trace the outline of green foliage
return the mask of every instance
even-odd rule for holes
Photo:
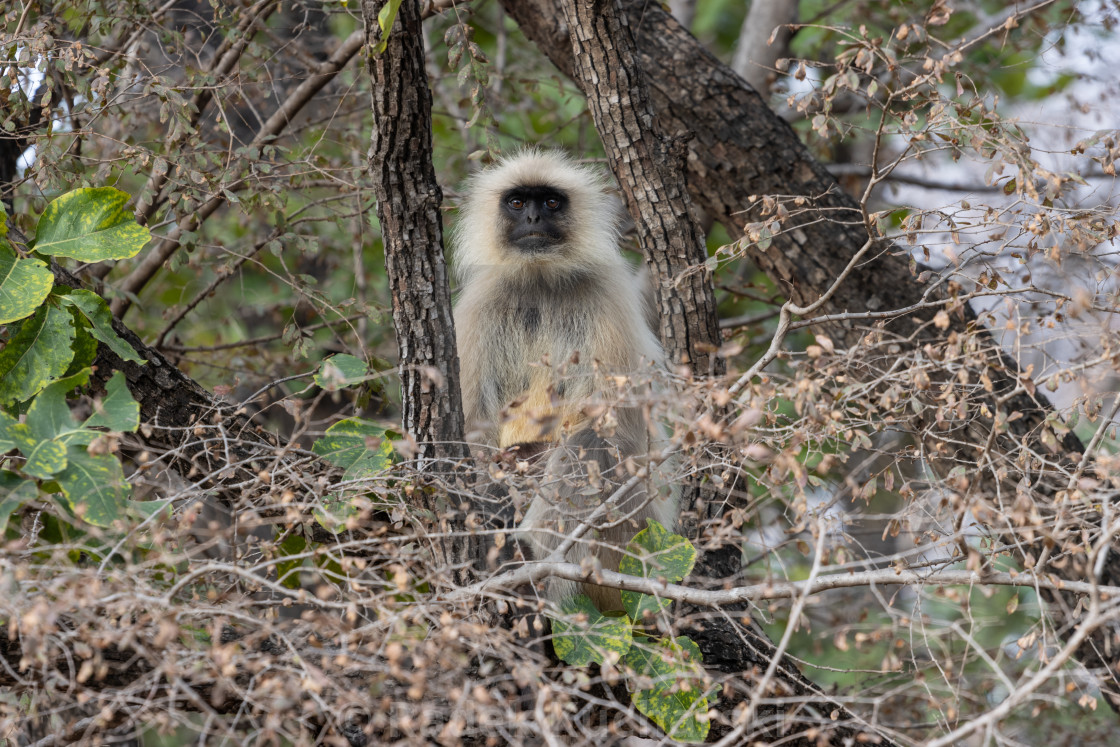
[[[122,373],[116,371],[106,386],[106,396],[94,403],[94,413],[83,424],[83,428],[94,428],[99,427],[118,432],[130,432],[135,430],[139,423],[140,406],[131,396]]]
[[[704,742],[710,727],[707,717],[709,703],[701,652],[695,643],[685,635],[674,639],[638,639],[627,653],[624,661],[634,672],[637,679],[643,686],[633,693],[633,703],[638,710],[649,718],[674,739],[684,742]]]
[[[401,0],[388,0],[378,13],[378,23],[381,33],[380,35],[381,41],[374,46],[372,52],[375,54],[380,54],[386,50],[391,31],[401,4]]]
[[[625,613],[601,613],[588,596],[581,594],[561,602],[562,618],[552,619],[553,647],[559,659],[574,666],[604,663],[610,654],[616,654],[631,672],[627,679],[635,707],[676,740],[686,742],[703,742],[707,735],[709,726],[706,716],[709,705],[699,649],[692,640],[684,636],[673,639],[654,639],[641,632],[640,627],[647,612],[654,613],[666,608],[671,603],[646,594],[622,591]],[[671,532],[658,522],[647,519],[648,526],[634,537],[620,566],[621,573],[659,579],[672,583],[680,581],[692,570],[696,559],[696,550],[687,538]]]
[[[313,377],[314,383],[327,391],[336,391],[363,382],[370,374],[368,365],[360,359],[354,356],[346,354],[338,354],[325,359]]]
[[[34,248],[40,254],[72,258],[84,262],[129,258],[136,255],[151,238],[148,230],[137,223],[131,211],[125,208],[130,196],[114,188],[102,187],[74,190],[52,201],[43,214],[37,227]]]
[[[303,562],[302,558],[294,558],[307,549],[307,540],[298,534],[290,534],[277,546],[285,559],[276,561],[276,571],[279,582],[287,588],[296,589],[301,588],[301,579],[298,571]]]
[[[380,474],[392,465],[393,448],[390,431],[374,423],[351,417],[336,423],[327,430],[324,436],[313,444],[312,451],[344,470],[343,481],[359,480]],[[364,488],[325,496],[321,502],[321,508],[315,511],[315,517],[319,524],[330,531],[336,531],[359,511],[353,497],[366,493]]]
[[[620,563],[620,572],[629,575],[660,579],[668,583],[676,583],[684,579],[691,571],[696,561],[696,550],[690,541],[682,535],[672,533],[656,521],[647,520],[648,526],[634,537]],[[624,609],[633,620],[642,621],[646,614],[655,614],[671,605],[671,601],[642,593],[623,590],[621,594]]]
[[[9,518],[21,505],[35,499],[38,494],[38,489],[34,482],[25,479],[14,473],[6,471],[0,471],[0,536],[2,536],[7,527]]]
[[[137,515],[146,519],[164,511],[172,506],[172,500],[138,500],[140,501],[129,500],[127,503],[128,507]]]
[[[574,666],[585,666],[593,662],[602,664],[608,654],[613,653],[619,658],[626,654],[632,643],[632,622],[627,616],[603,615],[588,596],[581,594],[562,602],[561,609],[566,618],[552,619],[553,645],[556,655],[562,660]]]
[[[81,425],[75,421],[66,402],[66,393],[88,382],[89,368],[46,386],[31,403],[24,424],[5,414],[0,414],[0,445],[16,449],[25,459],[19,468],[30,485],[34,479],[49,484],[50,492],[61,493],[63,503],[76,515],[93,525],[107,527],[124,512],[129,491],[119,460],[106,450],[95,448],[95,441],[104,435],[88,426],[110,426],[117,431],[133,431],[139,426],[139,408],[128,393],[122,373],[115,373],[108,386],[109,394],[100,404],[96,413]],[[31,496],[31,487],[20,488],[20,496]]]
[[[334,424],[327,430],[325,435],[313,444],[312,451],[345,471],[344,480],[353,480],[381,473],[390,466],[393,448],[386,429],[374,423],[355,418],[349,418]]]
[[[0,324],[7,324],[30,315],[46,298],[53,284],[53,275],[45,263],[35,258],[20,258],[15,251],[4,243],[0,243]]]
[[[21,258],[6,244],[0,246],[0,325],[24,320],[10,335],[0,355],[0,404],[25,403],[52,381],[90,364],[96,351],[96,340],[107,344],[121,359],[143,363],[132,347],[113,331],[111,314],[104,300],[92,292],[53,285],[53,275],[45,263],[35,258]],[[148,233],[123,206],[129,196],[112,188],[74,190],[52,201],[37,224],[36,252],[90,261],[134,256],[148,240]]]
[[[94,526],[109,527],[113,521],[121,518],[127,506],[131,489],[124,476],[120,460],[112,454],[92,454],[80,445],[72,445],[67,450],[68,463],[67,468],[53,477],[62,491],[63,502],[72,513]]]
[[[65,286],[60,286],[61,294],[58,299],[62,304],[72,306],[86,323],[83,327],[91,337],[105,344],[119,357],[123,360],[142,364],[146,363],[127,342],[120,338],[112,328],[112,315],[104,299],[90,291],[81,289],[73,290],[65,290]]]
[[[321,507],[315,508],[314,517],[318,524],[329,531],[334,532],[344,529],[348,520],[358,515],[359,510],[352,495],[355,491],[328,494],[321,499]]]
[[[0,409],[0,452],[18,451],[18,457],[8,459],[0,484],[0,530],[6,527],[10,514],[42,492],[52,494],[74,515],[95,526],[108,527],[126,511],[130,489],[118,458],[112,452],[112,442],[100,429],[116,432],[134,431],[139,425],[139,406],[129,393],[123,374],[117,371],[107,384],[105,397],[94,403],[94,413],[79,425],[66,402],[72,391],[87,384],[99,341],[125,360],[144,363],[132,347],[113,331],[111,314],[104,300],[92,292],[54,285],[54,276],[41,259],[20,257],[5,241],[0,246],[0,323],[11,325],[0,358],[0,404],[27,415],[23,423]],[[113,188],[77,189],[50,202],[38,224],[34,249],[40,254],[94,261],[134,256],[148,240],[148,233],[125,207],[129,196]]]
[[[74,356],[73,344],[75,337],[74,319],[71,314],[52,305],[42,305],[31,317],[23,321],[0,353],[0,404],[27,401],[51,382],[64,374]]]

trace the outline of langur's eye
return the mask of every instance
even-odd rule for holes
[[[524,206],[524,202],[521,198],[513,197],[508,200],[507,203],[510,207],[516,210],[521,210]]]
[[[554,198],[549,198],[545,203],[546,207],[551,210],[556,210],[560,207],[560,203],[558,199]]]

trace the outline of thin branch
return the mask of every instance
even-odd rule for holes
[[[302,108],[344,68],[363,46],[365,37],[364,28],[354,31],[320,67],[305,79],[262,126],[249,145],[250,150],[261,146],[278,136]],[[115,316],[121,319],[131,306],[130,296],[136,296],[163,265],[180,248],[179,239],[184,233],[193,231],[227,200],[225,193],[239,188],[244,183],[244,178],[224,187],[196,211],[182,219],[161,243],[151,250],[140,263],[119,285],[122,295],[113,301],[111,307]]]
[[[732,398],[736,397],[753,378],[778,356],[790,328],[792,315],[808,316],[823,306],[833,295],[868,251],[879,242],[870,236],[863,245],[849,261],[846,267],[838,276],[826,291],[812,303],[802,307],[795,304],[791,301],[786,301],[780,309],[778,326],[765,353],[728,389],[728,393]]]
[[[181,352],[185,353],[198,352],[209,352],[236,348],[241,347],[256,346],[281,339],[285,335],[284,331],[270,335],[257,337],[235,342],[203,346],[184,346],[172,344],[162,345],[161,349],[171,352]],[[322,322],[313,325],[309,325],[301,328],[304,333],[329,327],[336,323],[349,323],[365,318],[366,314],[357,314],[335,320]]]
[[[1020,588],[1043,589],[1088,595],[1099,591],[1103,598],[1120,598],[1120,587],[1037,576],[1032,573],[982,573],[966,570],[945,570],[923,573],[912,570],[891,568],[826,576],[800,581],[770,581],[728,589],[705,590],[607,570],[589,570],[578,564],[558,561],[528,562],[517,568],[461,588],[440,597],[439,601],[453,602],[501,589],[507,589],[553,577],[653,595],[659,598],[716,608],[764,600],[792,599],[842,588],[889,586],[943,587],[948,586],[1003,586]]]
[[[1097,604],[1093,604],[1088,614],[1079,624],[1075,633],[1069,637],[1062,650],[1050,656],[1046,666],[1041,669],[1026,682],[1015,687],[1001,703],[982,716],[972,720],[946,735],[927,743],[925,747],[946,747],[960,743],[963,738],[981,729],[997,723],[1011,713],[1013,709],[1022,703],[1066,665],[1080,646],[1093,630],[1120,617],[1120,609],[1115,606],[1106,614],[1102,614]]]
[[[340,73],[363,46],[365,39],[365,28],[359,28],[350,34],[327,60],[310,73],[261,127],[248,146],[249,150],[257,148],[276,138],[291,122],[294,117],[330,82]],[[119,284],[122,295],[112,302],[111,308],[115,316],[121,319],[131,306],[130,296],[136,296],[180,246],[179,241],[183,234],[194,230],[228,200],[224,193],[238,189],[245,183],[243,179],[223,187],[195,212],[182,218],[176,226]],[[422,5],[422,17],[426,18],[449,8],[456,3],[452,0],[431,0]]]
[[[162,348],[166,338],[181,321],[216,289],[219,285],[230,277],[244,264],[280,235],[279,229],[274,229],[266,238],[256,243],[250,251],[241,256],[230,266],[218,269],[210,283],[199,292],[174,315],[168,321],[152,345],[157,348]]]
[[[238,26],[228,34],[221,47],[216,51],[209,70],[201,71],[214,80],[212,84],[201,88],[196,92],[187,110],[191,112],[190,128],[180,128],[176,137],[164,144],[168,152],[173,152],[190,132],[197,127],[207,106],[212,99],[214,92],[234,69],[252,38],[251,28],[259,20],[263,20],[280,6],[276,0],[260,0],[257,4],[247,10]],[[168,168],[161,172],[153,172],[139,194],[151,196],[148,203],[142,198],[135,211],[137,221],[145,225],[158,206],[160,193],[165,185],[172,170]],[[107,263],[102,267],[111,268],[111,263]]]
[[[811,593],[809,589],[819,575],[825,555],[825,545],[828,535],[818,518],[817,527],[817,539],[812,567],[806,582],[806,589],[796,597],[785,629],[775,651],[770,654],[770,662],[765,673],[754,685],[748,707],[738,714],[736,727],[717,743],[722,747],[727,747],[738,742],[738,736],[753,720],[761,700],[769,691],[770,685],[787,650],[794,632],[799,626],[802,613]]]
[[[914,174],[905,174],[895,171],[881,181],[913,185],[928,189],[969,193],[1004,193],[1004,184],[992,184],[939,181],[935,178],[929,178]],[[826,168],[836,177],[846,176],[867,177],[871,176],[874,170],[869,166],[858,164],[826,164]],[[1113,179],[1114,177],[1103,172],[1092,171],[1078,175],[1084,179]]]

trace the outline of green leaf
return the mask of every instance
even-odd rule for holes
[[[675,639],[637,640],[623,659],[637,677],[629,682],[632,692],[632,701],[636,708],[650,719],[675,740],[685,742],[704,742],[710,726],[706,716],[709,706],[700,650],[686,635]],[[639,684],[647,685],[635,691],[634,687]]]
[[[0,500],[0,538],[6,530],[10,516],[23,504],[15,500]],[[28,485],[34,486],[34,482],[26,481]]]
[[[94,414],[84,422],[83,427],[102,427],[114,432],[131,432],[136,430],[139,424],[140,405],[133,398],[127,386],[124,374],[117,370],[106,385],[106,396],[94,402]]]
[[[148,362],[139,356],[131,345],[117,335],[112,326],[113,319],[107,303],[98,295],[90,291],[82,289],[76,289],[58,297],[63,304],[73,306],[90,323],[90,333],[96,339],[105,344],[122,360],[144,364]]]
[[[696,551],[691,542],[681,535],[672,533],[659,523],[649,518],[647,528],[635,535],[620,563],[620,573],[664,580],[668,583],[676,583],[684,579],[691,571],[696,561]],[[640,622],[647,613],[655,614],[669,606],[672,601],[633,591],[621,591],[623,607],[633,620]]]
[[[59,197],[49,204],[39,221],[34,244],[35,251],[45,255],[69,257],[85,262],[130,258],[138,253],[151,238],[148,229],[138,224],[132,212],[124,208],[130,196],[112,187],[76,189]]]
[[[53,440],[37,441],[28,450],[20,449],[26,458],[21,470],[30,476],[42,479],[50,479],[67,467],[68,461],[66,448],[62,443]]]
[[[38,488],[35,482],[27,479],[8,471],[0,471],[0,537],[5,532],[9,518],[13,512],[25,503],[35,499],[38,494]]]
[[[120,517],[127,503],[130,487],[125,479],[119,459],[110,454],[92,455],[82,446],[71,446],[66,453],[68,460],[67,468],[55,477],[62,491],[65,503],[75,514],[91,524],[102,527],[109,527],[114,520]]]
[[[90,324],[74,306],[69,306],[70,312],[73,318],[75,327],[75,336],[72,348],[74,355],[63,376],[68,376],[90,366],[94,363],[99,345],[98,341],[90,334]]]
[[[72,347],[75,334],[71,313],[52,306],[43,306],[30,318],[25,320],[0,353],[0,403],[27,401],[50,382],[63,374],[67,369],[74,355]]]
[[[373,54],[381,54],[387,47],[388,41],[392,27],[399,10],[402,0],[388,0],[378,13],[378,22],[381,33],[381,40],[373,49]]]
[[[20,258],[16,252],[8,246],[0,245],[0,324],[6,324],[31,315],[46,299],[54,282],[53,274],[45,263],[33,258]]]
[[[354,418],[340,421],[329,428],[323,437],[317,440],[311,448],[314,453],[323,457],[329,462],[345,470],[344,479],[358,479],[380,473],[390,466],[393,449],[391,441],[387,438],[385,429],[373,423]]]
[[[357,357],[346,354],[338,354],[324,360],[313,378],[315,383],[327,391],[335,391],[362,382],[370,373],[367,364]]]
[[[27,412],[26,422],[33,436],[42,440],[49,440],[74,431],[76,426],[66,401],[66,395],[75,388],[86,384],[90,373],[90,369],[84,369],[74,375],[57,381],[44,388],[31,404]]]
[[[17,419],[0,410],[0,455],[14,448],[19,448],[23,444],[33,444],[33,440],[25,424],[21,424]]]
[[[137,501],[129,500],[126,505],[141,515],[142,517],[147,518],[157,514],[172,506],[172,500],[155,500]]]
[[[593,662],[603,664],[607,653],[614,652],[621,656],[626,654],[632,643],[632,624],[630,619],[624,616],[608,616],[599,611],[592,600],[587,595],[581,594],[563,601],[561,608],[565,618],[552,619],[553,647],[558,658],[573,666],[584,666]]]
[[[292,558],[292,556],[299,555],[305,551],[307,544],[305,539],[301,535],[289,534],[280,544],[278,548],[287,560],[277,560],[276,565],[276,570],[279,581],[284,586],[291,589],[301,589],[302,581],[298,569],[303,565],[303,558]]]

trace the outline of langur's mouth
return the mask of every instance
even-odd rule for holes
[[[513,243],[521,252],[532,254],[541,253],[554,250],[562,243],[563,237],[559,235],[543,232],[530,232],[517,237],[513,239]]]

